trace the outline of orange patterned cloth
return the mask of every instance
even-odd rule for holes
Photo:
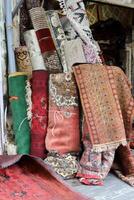
[[[82,64],[74,67],[74,72],[78,86],[85,117],[90,135],[92,146],[93,144],[93,150],[98,151],[104,151],[116,148],[121,144],[127,144],[126,138],[128,139],[132,138],[133,133],[132,126],[132,119],[134,119],[134,102],[130,90],[130,86],[127,79],[125,75],[120,68],[116,67],[106,66],[98,64]]]

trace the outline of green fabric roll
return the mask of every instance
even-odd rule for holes
[[[9,89],[10,101],[13,119],[13,128],[15,135],[15,140],[17,147],[17,153],[20,154],[29,154],[30,152],[30,129],[27,117],[27,106],[25,97],[26,93],[26,86],[27,76],[22,73],[15,73],[14,75],[10,76],[9,77]]]

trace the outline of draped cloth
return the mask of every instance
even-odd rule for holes
[[[26,88],[27,76],[22,72],[17,72],[15,73],[10,75],[9,78],[9,92],[11,108],[12,112],[13,122],[13,130],[15,134],[15,142],[17,146],[17,153],[20,154],[29,154],[30,152],[30,131],[29,124],[27,116],[27,109],[28,107],[26,101]]]
[[[0,156],[0,179],[1,187],[0,192],[1,200],[8,200],[8,199],[12,200],[16,199],[18,200],[22,200],[23,198],[29,200],[64,200],[84,200],[89,199],[76,192],[75,192],[70,188],[50,170],[50,168],[39,159],[32,157],[24,155],[22,156],[19,155],[15,156]]]
[[[58,56],[54,42],[54,41],[51,34],[47,17],[45,10],[41,7],[37,7],[35,8],[34,8],[29,11],[30,13],[31,18],[33,26],[35,30],[39,44],[41,51],[42,55],[44,59],[45,64],[48,70],[49,71],[53,73],[62,72],[62,68],[59,57]]]
[[[43,158],[45,157],[46,150],[45,145],[45,139],[47,130],[48,116],[48,87],[47,89],[48,83],[48,72],[44,70],[37,70],[33,71],[31,84],[32,86],[32,111],[31,130],[31,155],[37,156]]]
[[[110,67],[101,65],[83,64],[73,68],[76,79],[78,86],[81,98],[82,106],[84,111],[85,119],[83,124],[83,128],[82,139],[84,146],[84,151],[82,157],[80,161],[80,165],[78,170],[77,177],[79,177],[81,182],[85,184],[102,185],[103,181],[110,169],[112,165],[116,148],[121,144],[126,144],[126,139],[131,141],[133,138],[133,128],[132,124],[134,117],[134,104],[130,89],[131,89],[130,85],[126,76],[120,68],[112,66]],[[133,176],[125,177],[121,171],[115,169],[115,171],[122,180],[126,181],[133,182]],[[126,170],[128,167],[128,160],[126,163],[123,155],[118,152],[118,160],[120,158],[126,167]],[[128,159],[132,169],[133,167],[132,156],[131,154],[130,158],[132,159]],[[130,155],[130,151],[126,151],[129,152],[127,156]],[[127,147],[123,147],[124,149]]]
[[[83,108],[85,117],[90,135],[92,145],[94,150],[99,151],[103,151],[112,149],[117,147],[121,144],[126,144],[126,138],[130,139],[133,132],[132,124],[132,120],[134,117],[134,104],[133,99],[130,92],[130,88],[126,77],[123,73],[120,68],[116,67],[112,67],[100,65],[87,64],[79,65],[74,67],[74,71],[77,82],[79,89],[80,94]]]

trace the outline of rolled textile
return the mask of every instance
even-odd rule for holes
[[[18,71],[22,72],[26,72],[30,77],[32,74],[32,66],[28,51],[28,50],[26,46],[20,46],[16,48],[15,49],[16,65],[17,65]]]
[[[49,167],[45,164],[43,162],[41,159],[39,159],[25,155],[19,156],[21,155],[18,155],[14,156],[0,156],[0,172],[1,184],[1,188],[0,192],[1,200],[6,200],[10,199],[11,200],[15,199],[20,200],[24,199],[31,200],[65,200],[90,200],[90,198],[82,196],[82,195],[77,192],[75,192],[62,181],[59,177],[55,175]]]
[[[28,30],[32,28],[32,25],[30,17],[27,9],[26,2],[27,1],[23,1],[23,2],[20,8],[20,44],[24,46],[25,44],[24,36],[23,33]]]
[[[29,124],[27,118],[27,106],[25,97],[26,93],[26,85],[27,77],[24,73],[20,72],[17,72],[9,76],[9,91],[10,101],[13,119],[13,128],[15,135],[15,140],[17,147],[17,153],[20,154],[29,154],[30,152],[30,135]]]
[[[48,21],[47,16],[44,9],[42,7],[38,7],[30,10],[30,14],[33,25],[36,32],[36,33],[38,40],[42,55],[44,59],[45,64],[49,72],[55,73],[62,72],[62,67],[58,56],[54,42],[51,34]]]
[[[117,148],[120,144],[127,145],[126,138],[126,134],[124,126],[123,118],[120,104],[116,89],[115,79],[112,66],[107,66],[91,64],[84,64],[73,67],[76,79],[78,85],[81,98],[82,105],[87,124],[90,135],[92,145],[94,150],[100,152],[108,150]]]
[[[66,63],[67,63],[67,67],[68,71],[71,71],[72,69],[73,64],[80,63],[86,63],[86,59],[84,53],[81,39],[79,38],[77,38],[77,39],[69,41],[67,41],[65,42],[63,47],[65,55]]]
[[[72,73],[60,73],[58,74],[52,74],[50,75],[49,86],[49,118],[47,131],[46,142],[46,147],[49,152],[54,151],[55,151],[61,154],[69,153],[74,152],[79,152],[80,148],[80,142],[79,121],[79,116],[78,97],[74,78]]]
[[[44,158],[46,153],[45,140],[47,130],[48,118],[48,87],[47,89],[48,83],[48,72],[44,70],[36,70],[34,71],[33,71],[31,84],[32,86],[32,112],[31,131],[31,155],[37,156],[43,158]]]
[[[67,18],[75,31],[78,35],[88,47],[89,49],[90,47],[90,53],[93,53],[90,55],[90,54],[88,55],[90,59],[90,56],[92,57],[92,62],[89,63],[101,63],[101,58],[100,60],[98,45],[97,47],[96,43],[93,38],[92,33],[90,29],[89,22],[87,17],[85,8],[83,0],[76,0],[72,1],[68,0],[58,0],[61,8],[63,12],[67,17]]]
[[[34,30],[34,29],[27,31],[24,33],[24,37],[29,53],[32,65],[33,70],[45,70],[46,68],[46,66],[43,59],[39,45],[36,34]]]
[[[50,10],[46,12],[46,14],[47,16],[50,29],[52,35],[56,48],[57,51],[63,67],[64,72],[67,72],[67,65],[65,57],[64,48],[63,50],[64,44],[67,40],[67,38],[66,37],[62,26],[61,23],[59,16],[58,11],[52,10]]]
[[[84,151],[80,160],[78,171],[76,176],[80,178],[80,182],[85,184],[88,185],[103,185],[103,182],[111,168],[113,163],[115,152],[115,150],[111,150],[102,152],[97,152],[93,151],[89,133],[86,121],[84,118],[83,123],[82,140],[84,148]]]

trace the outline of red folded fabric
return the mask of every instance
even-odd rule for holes
[[[36,70],[38,71],[33,71],[32,82],[32,115],[31,134],[31,155],[37,156],[43,158],[45,157],[45,150],[46,152],[45,143],[45,139],[47,130],[48,116],[48,87],[47,89],[48,83],[48,72],[43,70]]]
[[[48,28],[44,29],[43,29],[36,31],[36,33],[38,40],[41,51],[41,53],[46,53],[44,52],[56,50],[53,40],[51,36],[51,34]]]

